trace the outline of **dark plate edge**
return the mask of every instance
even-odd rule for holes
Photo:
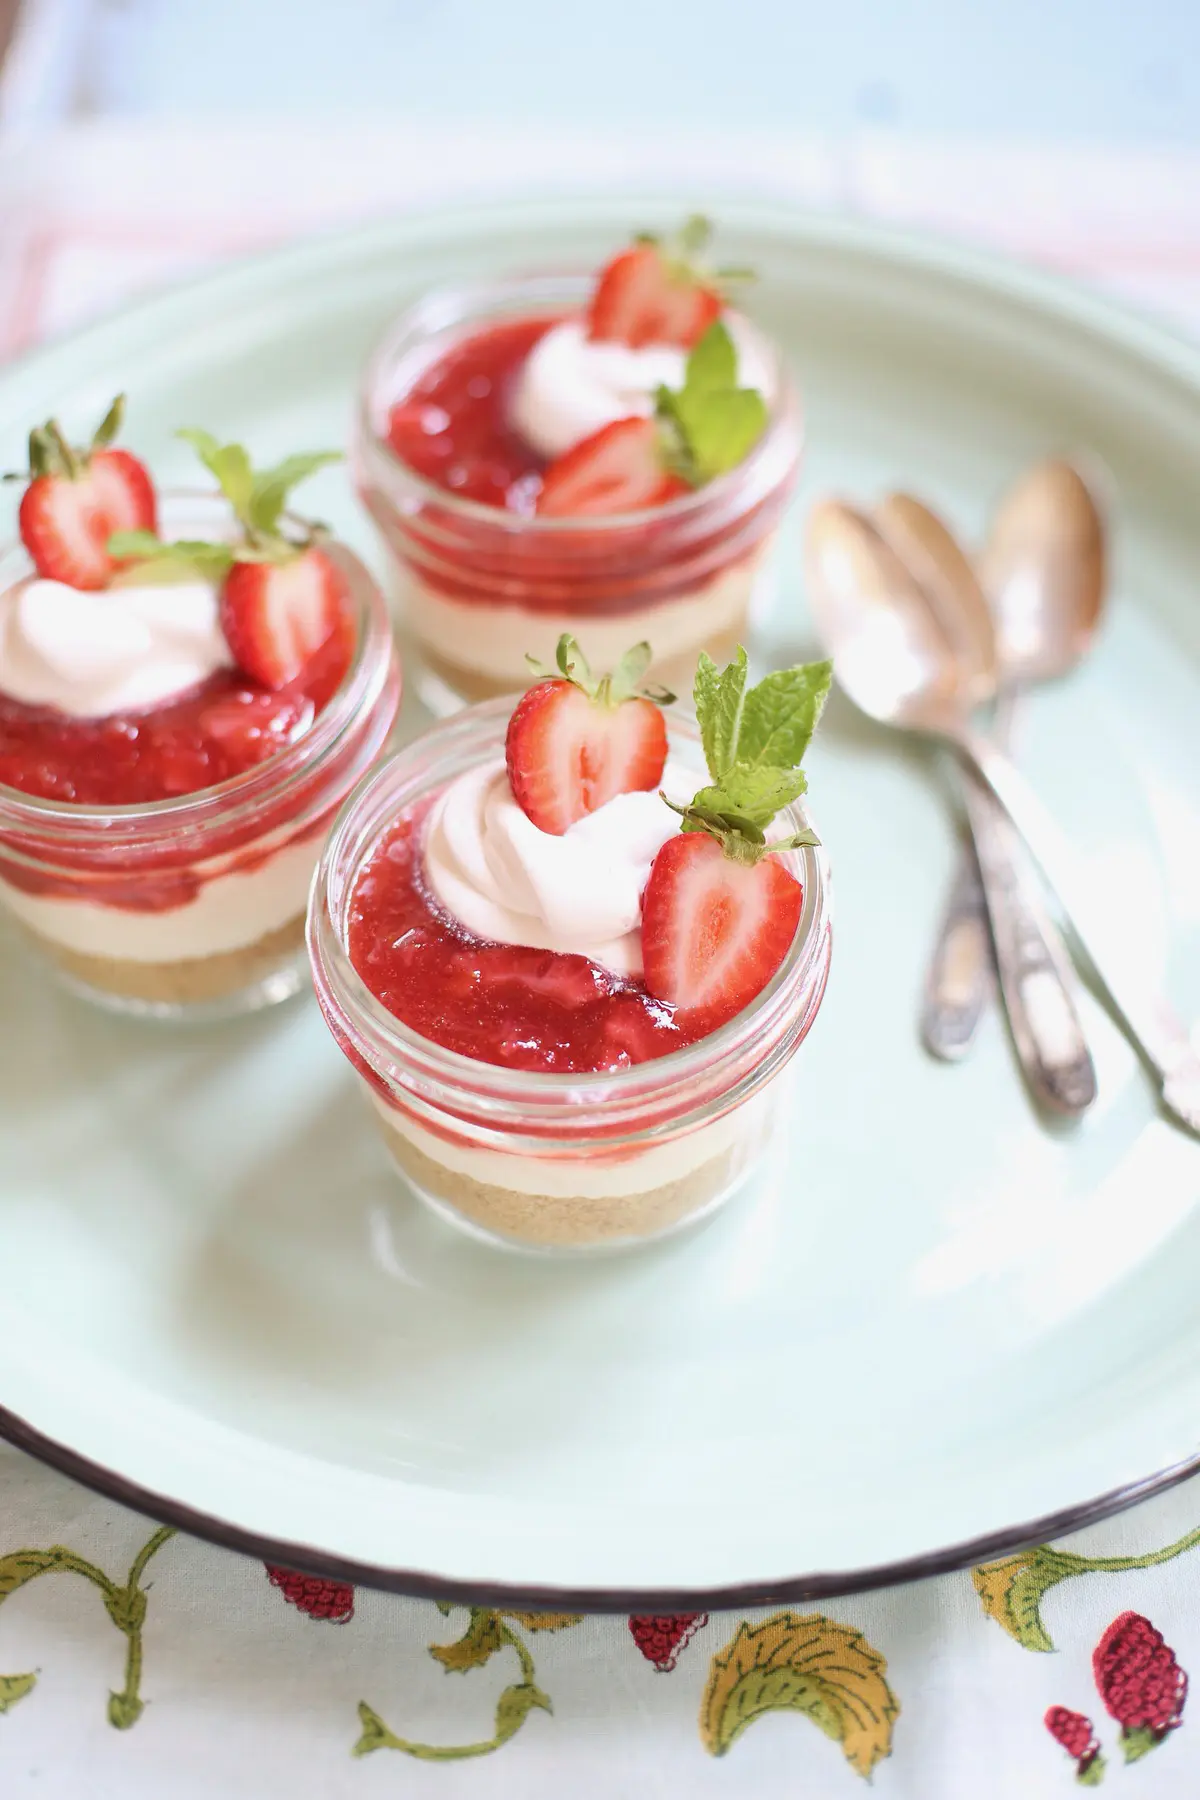
[[[476,1581],[366,1563],[312,1546],[268,1538],[200,1511],[175,1498],[156,1493],[54,1441],[0,1405],[0,1438],[104,1497],[190,1535],[255,1559],[408,1597],[493,1606],[502,1610],[578,1611],[592,1613],[671,1613],[725,1611],[868,1592],[953,1572],[1073,1533],[1175,1486],[1200,1471],[1200,1452],[1149,1476],[1035,1520],[892,1563],[848,1571],[819,1572],[708,1589],[605,1589],[503,1584],[483,1579]]]

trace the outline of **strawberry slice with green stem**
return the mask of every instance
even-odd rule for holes
[[[750,1004],[779,969],[795,936],[803,908],[803,886],[777,858],[780,852],[819,842],[807,827],[769,841],[766,830],[777,813],[807,791],[801,764],[827,697],[833,670],[827,661],[776,671],[748,691],[746,651],[740,651],[723,673],[702,653],[697,671],[695,699],[703,749],[712,781],[684,808],[667,801],[683,820],[680,836],[667,841],[654,860],[643,898],[642,947],[647,991],[684,1013],[704,1013],[714,1028]]]
[[[108,548],[113,532],[156,529],[157,509],[154,486],[144,464],[129,451],[113,446],[123,420],[125,396],[117,395],[86,449],[71,445],[55,418],[29,433],[29,470],[7,474],[5,481],[26,480],[28,484],[19,507],[19,533],[40,576],[83,590],[98,590],[107,586],[122,563]]]
[[[639,234],[632,245],[618,253],[601,272],[587,314],[587,335],[591,340],[620,342],[636,349],[653,344],[692,348],[723,311],[727,284],[752,278],[752,271],[732,268],[707,269],[705,258],[712,231],[711,221],[701,215],[692,215],[672,238],[664,239],[652,234]]]
[[[713,322],[689,354],[682,389],[659,388],[652,417],[634,416],[604,426],[556,459],[545,471],[535,509],[541,517],[579,517],[620,514],[659,506],[707,483],[741,463],[761,437],[769,420],[766,402],[759,390],[737,386],[737,351],[723,322]]]
[[[661,780],[667,753],[667,729],[661,708],[675,699],[668,691],[644,689],[642,682],[652,657],[649,643],[634,645],[610,675],[595,677],[573,636],[564,633],[557,646],[557,676],[529,657],[534,672],[545,677],[525,693],[512,714],[506,735],[506,761],[513,797],[536,826],[553,835],[562,835],[570,826],[622,793],[654,789]]]
[[[321,545],[329,534],[318,523],[283,514],[289,493],[324,465],[340,460],[339,451],[292,455],[270,468],[256,472],[243,445],[221,443],[205,430],[185,429],[177,434],[193,446],[227,499],[240,531],[231,542],[184,540],[165,543],[149,531],[121,532],[109,540],[110,553],[139,560],[146,577],[198,575],[221,583],[220,620],[232,656],[244,673],[271,690],[283,689],[298,677],[309,660],[336,632],[351,630],[343,578]]]

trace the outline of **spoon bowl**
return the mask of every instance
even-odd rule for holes
[[[1102,471],[1092,472],[1069,460],[1054,458],[1036,464],[1002,497],[980,563],[980,579],[995,618],[998,663],[1003,685],[1015,687],[1056,678],[1068,672],[1090,648],[1100,622],[1107,583],[1107,541]]]

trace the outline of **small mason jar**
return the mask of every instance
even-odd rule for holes
[[[360,561],[342,544],[323,546],[343,576],[358,627],[355,654],[338,688],[303,737],[226,782],[148,804],[99,806],[50,801],[0,783],[0,903],[70,989],[111,1010],[159,1019],[228,1017],[288,998],[307,980],[304,928],[307,894],[325,833],[336,810],[385,747],[400,700],[400,676],[385,599]],[[219,496],[163,495],[164,535],[215,538],[231,536],[233,520]],[[0,593],[34,573],[19,544],[0,555]]]
[[[308,940],[318,1000],[332,1035],[357,1073],[390,1157],[410,1188],[440,1215],[484,1240],[548,1251],[587,1251],[646,1243],[713,1213],[743,1185],[762,1159],[772,1135],[779,1074],[811,1029],[825,989],[832,949],[829,874],[823,850],[786,852],[786,864],[804,885],[804,903],[797,933],[778,972],[746,1009],[710,1035],[669,1055],[616,1070],[569,1076],[512,1069],[470,1058],[420,1035],[387,1010],[357,973],[348,953],[349,922],[358,878],[381,838],[399,816],[431,799],[463,772],[502,754],[511,700],[467,708],[381,764],[344,807],[325,848],[310,897]],[[670,714],[671,751],[685,761],[700,760],[695,722]],[[798,808],[783,816],[792,829],[807,821]]]
[[[747,612],[797,476],[801,445],[797,397],[781,354],[763,338],[758,341],[772,374],[771,418],[761,439],[736,469],[658,507],[586,518],[540,517],[464,498],[416,473],[389,444],[390,412],[426,371],[460,343],[502,323],[543,317],[549,325],[582,309],[591,290],[589,276],[541,276],[436,291],[397,319],[367,364],[352,449],[356,484],[390,555],[403,619],[424,663],[421,694],[435,712],[523,687],[528,680],[527,652],[552,665],[555,646],[564,631],[580,636],[595,667],[612,667],[632,642],[647,640],[656,651],[652,677],[681,692],[688,687],[701,649],[723,663],[745,638]]]

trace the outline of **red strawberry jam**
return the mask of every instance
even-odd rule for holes
[[[393,451],[419,475],[461,497],[524,514],[532,514],[546,463],[508,423],[513,391],[523,365],[535,345],[558,320],[544,316],[507,322],[461,341],[428,368],[390,411],[388,441]]]
[[[0,694],[0,782],[39,798],[97,806],[139,805],[191,793],[234,777],[286,747],[306,731],[340,685],[353,654],[349,633],[338,633],[311,657],[300,678],[277,692],[266,692],[233,668],[221,668],[195,688],[152,710],[93,719],[72,717],[49,707],[28,705]]]
[[[432,801],[402,816],[381,839],[357,880],[350,910],[348,940],[349,957],[362,980],[392,1014],[429,1040],[476,1060],[529,1071],[574,1074],[621,1068],[675,1051],[706,1035],[707,1026],[697,1017],[678,1023],[671,1007],[653,999],[640,982],[619,978],[584,957],[483,941],[451,922],[430,897],[421,874],[424,825]]]

